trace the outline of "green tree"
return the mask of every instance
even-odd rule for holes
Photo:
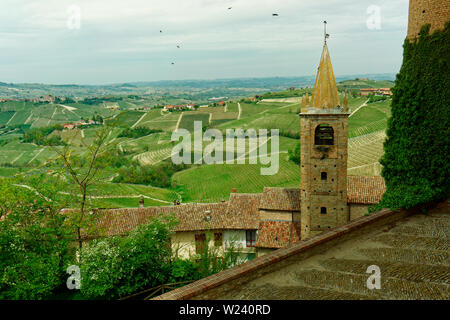
[[[59,287],[64,284],[67,277],[66,270],[68,263],[73,260],[73,252],[70,248],[70,244],[73,239],[71,231],[66,222],[67,217],[59,212],[66,204],[58,193],[60,185],[56,180],[46,176],[30,177],[26,181],[18,179],[0,179],[0,299],[43,299],[49,296]]]
[[[170,265],[171,257],[170,237],[177,222],[173,216],[163,216],[152,219],[148,224],[141,225],[124,237],[117,236],[98,240],[93,240],[90,245],[82,249],[81,278],[81,293],[88,298],[116,298],[125,296],[147,287],[151,287],[168,282],[171,271]]]

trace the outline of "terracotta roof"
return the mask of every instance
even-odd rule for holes
[[[228,203],[199,204],[190,204],[174,206],[138,208],[122,209],[113,209],[101,211],[101,215],[98,222],[98,227],[105,232],[105,236],[120,235],[132,230],[141,224],[146,223],[152,218],[162,215],[174,214],[179,222],[174,231],[192,231],[210,229],[226,229],[227,227],[224,222],[228,220],[224,217],[227,211]],[[206,218],[207,216],[210,216],[209,223]]]
[[[259,246],[278,247],[274,234],[278,235],[277,239],[281,248],[283,241],[287,243],[286,236],[289,226],[286,222],[263,221],[260,226],[259,209],[283,211],[300,211],[300,190],[291,188],[264,188],[263,194],[244,194],[232,193],[228,202],[205,204],[190,204],[174,206],[103,210],[100,217],[99,228],[104,231],[106,236],[123,234],[161,214],[166,215],[173,213],[179,221],[175,231],[198,231],[207,229],[216,230],[260,230],[258,242]],[[385,190],[384,178],[380,177],[370,177],[348,176],[348,204],[374,204],[379,202]],[[210,217],[208,222],[206,216]]]
[[[379,176],[348,176],[347,181],[347,202],[353,204],[376,204],[381,200],[382,196],[386,189],[384,178]]]
[[[237,230],[242,229],[247,230],[258,229],[259,221],[259,214],[258,210],[260,194],[231,194],[229,202],[206,204],[190,204],[174,206],[120,209],[113,209],[101,211],[101,215],[98,222],[99,229],[104,230],[105,236],[121,235],[136,228],[139,225],[147,222],[152,218],[162,215],[174,214],[179,222],[174,231],[182,232],[185,231],[196,231],[209,229],[214,230],[223,230],[230,229]],[[209,215],[209,221],[206,220]]]
[[[247,229],[245,230],[254,229],[258,229],[259,223],[259,207],[261,196],[261,194],[245,194],[231,193],[227,210],[226,214],[223,215],[222,223],[224,227],[223,229]]]
[[[294,188],[273,188],[265,187],[263,191],[262,199],[261,200],[260,209],[274,210],[285,211],[300,211],[300,189]]]
[[[382,196],[386,189],[384,178],[379,176],[347,176],[347,200],[349,204],[376,204],[381,200]],[[283,211],[300,211],[300,189],[296,188],[269,188],[264,188],[260,205],[260,209]]]
[[[269,248],[281,248],[293,243],[300,241],[300,222],[278,221],[273,221],[267,220],[261,222],[259,228],[256,245],[256,247]]]

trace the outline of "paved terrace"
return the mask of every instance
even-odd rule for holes
[[[450,263],[449,259],[450,213],[448,201],[433,207],[426,215],[417,210],[405,211],[393,211],[386,209],[365,217],[360,218],[346,225],[317,236],[309,240],[296,243],[287,248],[280,249],[246,263],[165,294],[155,299],[278,299],[282,300],[289,299],[299,300],[304,299],[450,299]],[[369,265],[378,265],[381,270],[381,290],[369,290],[365,284],[369,276],[366,272]]]

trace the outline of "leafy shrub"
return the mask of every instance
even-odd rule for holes
[[[88,298],[114,298],[129,295],[143,288],[150,287],[165,283],[169,279],[171,251],[169,238],[176,222],[173,217],[161,217],[153,219],[150,223],[139,226],[124,237],[117,236],[91,242],[88,247],[83,248],[81,252],[81,293]]]
[[[129,128],[124,129],[118,136],[118,138],[122,137],[133,138],[137,138],[145,136],[153,133],[162,132],[162,130],[156,129],[150,129],[146,127],[137,127],[133,129]]]
[[[62,204],[58,204],[57,198],[50,202],[44,194],[52,194],[54,184],[44,180],[28,181],[30,186],[36,186],[34,190],[16,187],[12,184],[21,182],[9,179],[5,180],[1,179],[0,185],[0,299],[44,299],[53,293],[66,279],[65,269],[72,256],[69,245],[71,240],[70,230],[67,226],[65,216],[59,213]],[[39,192],[36,191],[39,184]]]

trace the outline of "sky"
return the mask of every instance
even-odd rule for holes
[[[295,76],[315,75],[324,41],[324,20],[327,20],[328,45],[336,76],[356,74],[398,73],[402,60],[402,45],[407,33],[408,0],[163,0],[0,0],[0,81],[21,83],[82,84],[103,84],[142,81],[252,77]]]

